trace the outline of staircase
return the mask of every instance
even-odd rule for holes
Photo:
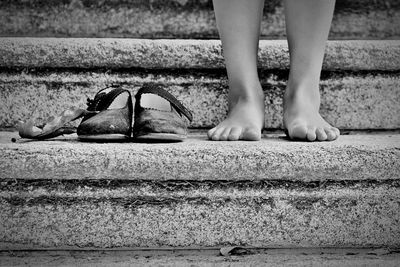
[[[52,258],[51,253],[57,253],[59,264],[83,264],[66,260],[59,254],[74,251],[88,255],[94,251],[117,253],[138,251],[143,264],[169,264],[159,257],[184,265],[197,259],[203,265],[222,264],[211,252],[227,246],[240,246],[258,250],[258,256],[240,258],[239,264],[276,264],[282,257],[295,264],[377,265],[396,266],[400,259],[397,252],[400,243],[400,27],[400,1],[368,0],[338,0],[321,76],[321,113],[330,122],[341,129],[342,135],[337,141],[314,143],[288,141],[282,133],[282,99],[289,68],[288,49],[284,34],[284,20],[280,1],[266,1],[259,53],[260,78],[265,94],[266,129],[261,142],[211,142],[206,139],[206,130],[222,120],[227,112],[227,80],[210,1],[174,0],[93,1],[89,0],[22,0],[12,1],[0,0],[0,74],[0,242],[0,257],[7,265],[22,264],[24,259],[34,260],[38,265],[55,265],[50,261],[41,261],[31,253],[39,253],[43,259]],[[19,140],[13,144],[10,140],[19,136],[15,131],[16,122],[35,116],[39,123],[71,106],[85,107],[86,96],[93,96],[99,89],[111,84],[118,84],[134,93],[149,81],[168,85],[168,90],[194,112],[188,141],[170,144],[117,143],[94,144],[78,142],[75,135],[61,137],[45,142]],[[102,261],[85,263],[112,265],[118,257],[108,254]],[[175,252],[166,256],[159,251],[179,251],[183,258],[177,259]],[[147,261],[142,251],[155,256]],[[13,257],[22,251],[29,251],[22,257]],[[387,253],[368,251],[385,248]],[[201,255],[192,255],[193,251],[200,251]],[[128,265],[127,253],[122,257]]]

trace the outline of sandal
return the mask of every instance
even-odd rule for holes
[[[108,87],[99,91],[95,96],[93,100],[88,98],[88,106],[87,111],[91,112],[84,116],[77,130],[77,133],[80,140],[87,141],[98,141],[105,140],[109,141],[114,140],[127,140],[130,138],[132,126],[132,115],[133,111],[131,93],[127,90],[116,87]]]
[[[151,141],[181,141],[187,137],[187,128],[188,124],[187,120],[192,121],[192,113],[178,101],[175,97],[165,90],[164,91],[163,86],[154,84],[149,84],[139,89],[135,97],[134,119],[133,136],[136,140]]]

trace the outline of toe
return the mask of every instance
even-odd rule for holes
[[[233,127],[231,130],[229,135],[228,138],[229,141],[235,141],[239,140],[242,130],[241,128],[237,127]]]
[[[334,129],[332,128],[328,128],[326,129],[325,130],[325,131],[327,135],[327,140],[331,141],[336,139],[337,137],[337,136]]]
[[[221,141],[227,141],[228,139],[228,137],[231,131],[231,128],[225,128],[222,132],[219,139]]]
[[[316,127],[309,127],[307,131],[307,140],[310,141],[315,141],[317,137],[316,132]]]
[[[340,135],[340,130],[338,128],[332,127],[333,132],[334,131],[336,138],[334,139],[337,139]]]
[[[290,139],[299,139],[304,140],[306,138],[307,134],[307,128],[305,126],[301,125],[295,125],[297,126],[289,127],[288,131]]]
[[[213,134],[211,138],[211,139],[215,141],[219,141],[220,139],[220,137],[225,128],[220,127],[216,129]]]
[[[212,139],[212,137],[217,128],[218,127],[213,127],[215,128],[210,129],[207,133],[208,138],[211,139]]]
[[[241,139],[243,140],[252,141],[259,141],[261,138],[261,130],[260,130],[253,128],[248,128],[244,129]]]
[[[316,129],[316,132],[317,140],[322,141],[328,140],[327,139],[327,134],[326,134],[324,129],[319,127],[319,128]]]

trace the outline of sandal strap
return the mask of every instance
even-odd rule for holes
[[[135,96],[136,100],[136,102],[135,106],[139,106],[140,101],[143,94],[154,94],[159,96],[165,99],[170,102],[173,107],[181,114],[185,115],[189,120],[190,122],[193,120],[193,116],[191,112],[178,100],[171,94],[162,88],[163,87],[162,85],[152,84],[147,84],[142,87],[139,90]]]
[[[111,85],[100,90],[96,95],[93,100],[88,98],[88,104],[87,102],[88,107],[87,110],[90,111],[100,111],[105,109],[114,101],[116,97],[120,95],[121,93],[126,92],[131,93],[127,90],[121,88],[114,85]],[[112,88],[114,89],[107,93],[102,92],[104,91],[104,90]]]

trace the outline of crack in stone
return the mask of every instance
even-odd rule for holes
[[[398,179],[378,180],[341,180],[299,181],[276,179],[278,180],[241,180],[237,181],[219,180],[204,180],[198,181],[176,180],[155,181],[147,180],[112,180],[104,179],[100,180],[96,179],[75,179],[61,180],[55,179],[51,180],[47,179],[35,179],[31,180],[21,179],[6,179],[0,179],[0,191],[25,191],[28,187],[32,190],[39,188],[44,188],[47,190],[54,190],[58,189],[70,191],[83,187],[88,187],[94,189],[114,189],[130,187],[138,187],[136,188],[150,187],[154,190],[161,190],[169,192],[180,191],[190,191],[198,189],[208,190],[217,189],[261,190],[276,189],[300,189],[304,190],[311,189],[325,189],[331,187],[351,187],[364,188],[384,185],[393,188],[400,188],[400,182]]]

